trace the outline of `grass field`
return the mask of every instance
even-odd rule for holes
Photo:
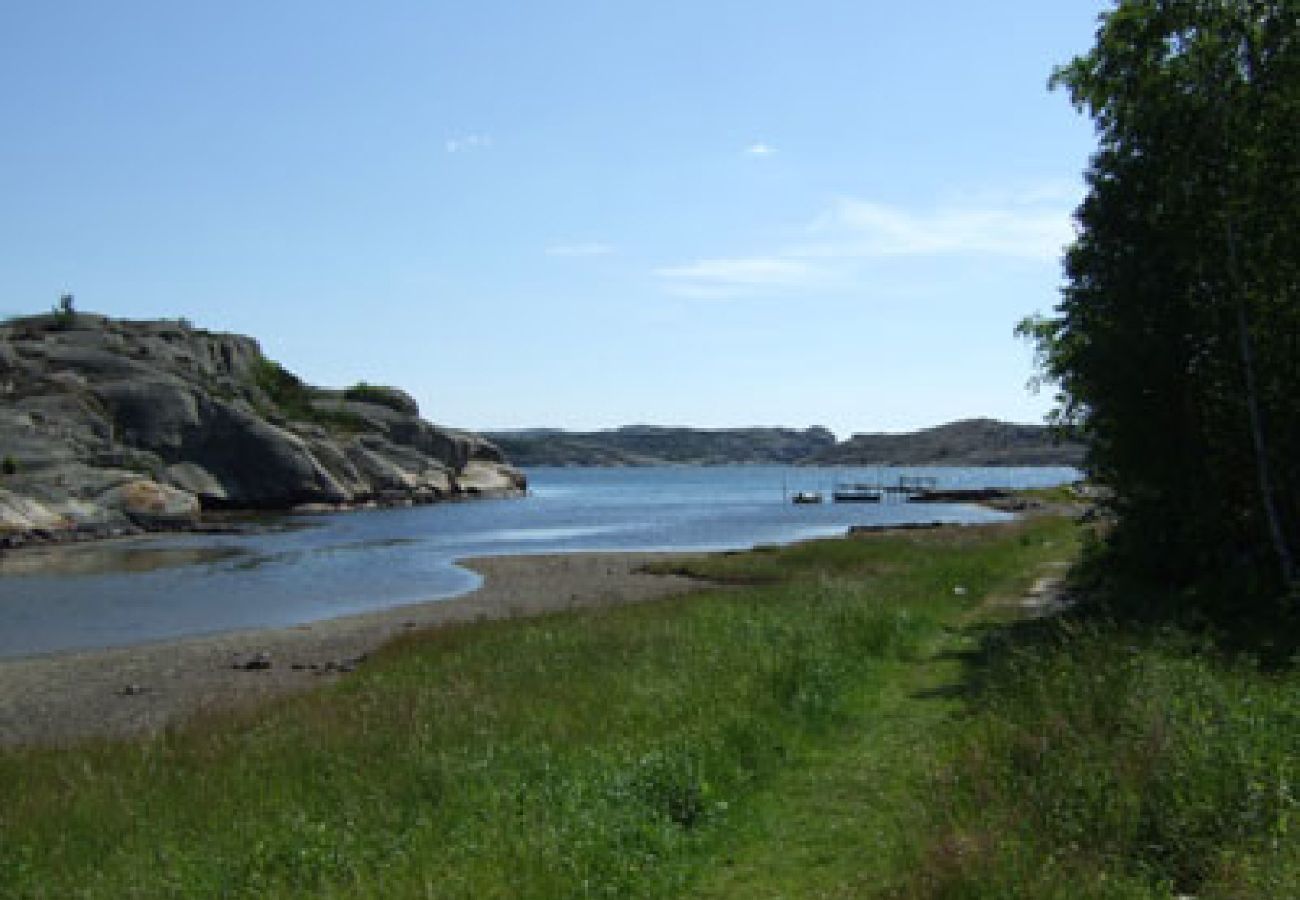
[[[1276,898],[1300,896],[1300,678],[1293,667],[1263,669],[1250,657],[1227,658],[1207,640],[1168,628],[1141,628],[1080,618],[995,632],[973,676],[979,690],[970,724],[952,744],[951,759],[935,780],[940,800],[931,807],[931,859],[914,871],[910,889],[919,896],[998,898],[1016,896],[1055,898]]]
[[[682,597],[640,605],[443,629],[396,642],[344,683],[243,716],[202,719],[155,739],[0,753],[0,897],[548,897],[1163,896],[1189,885],[1244,897],[1294,877],[1296,680],[1208,662],[1171,638],[1135,646],[1102,631],[1021,634],[989,612],[988,599],[1019,595],[1047,562],[1071,559],[1078,545],[1074,524],[1044,518],[1017,525],[904,533],[699,558],[686,568],[719,584]],[[1157,800],[1170,815],[1151,817]]]

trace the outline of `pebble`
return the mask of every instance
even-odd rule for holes
[[[354,672],[359,665],[366,661],[368,655],[362,654],[358,656],[342,660],[330,660],[321,665],[311,664],[310,668],[320,674],[338,673],[345,674]]]

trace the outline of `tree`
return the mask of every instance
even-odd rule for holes
[[[53,309],[53,314],[57,325],[61,327],[68,327],[74,322],[76,314],[74,297],[71,293],[66,293],[61,295],[59,300]]]
[[[1061,386],[1059,416],[1081,428],[1090,443],[1089,466],[1094,476],[1113,488],[1119,520],[1114,547],[1159,577],[1178,582],[1226,572],[1272,591],[1295,584],[1300,502],[1300,156],[1294,130],[1300,119],[1300,2],[1296,0],[1121,0],[1101,21],[1094,49],[1054,72],[1053,79],[1096,123],[1099,145],[1087,172],[1088,194],[1076,214],[1080,234],[1065,256],[1066,284],[1054,316],[1022,326],[1037,340],[1045,374]]]

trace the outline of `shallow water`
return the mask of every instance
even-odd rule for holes
[[[304,519],[311,527],[256,534],[159,536],[14,553],[0,558],[0,658],[108,646],[246,628],[284,626],[466,593],[479,585],[480,576],[455,564],[469,557],[588,551],[694,550],[733,549],[843,533],[849,525],[943,521],[965,523],[1001,521],[1006,515],[976,506],[891,503],[794,506],[785,497],[798,490],[829,491],[835,481],[895,480],[901,474],[937,475],[940,488],[1052,486],[1078,477],[1069,468],[827,469],[755,466],[624,469],[531,469],[529,498],[347,513]]]

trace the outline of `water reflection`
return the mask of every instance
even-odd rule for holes
[[[422,539],[402,537],[391,537],[379,539],[364,540],[351,543],[305,548],[270,554],[258,553],[248,553],[232,566],[233,569],[246,572],[273,565],[299,565],[314,557],[325,557],[333,555],[349,553],[366,553],[384,549],[413,546],[422,543]]]
[[[69,545],[27,549],[19,553],[0,554],[0,576],[83,576],[113,573],[142,573],[177,567],[220,563],[248,555],[245,550],[231,546],[165,547],[124,546],[106,543]]]

